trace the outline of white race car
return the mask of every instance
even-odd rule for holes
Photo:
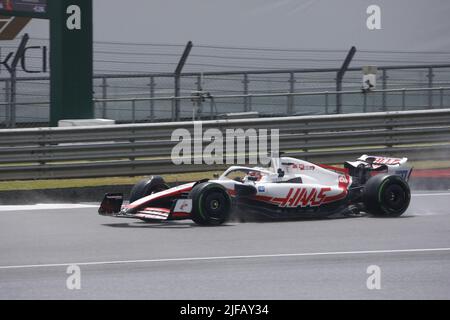
[[[413,169],[406,165],[407,159],[390,158],[364,155],[354,162],[346,162],[343,168],[320,165],[289,157],[273,158],[269,168],[235,166],[231,167],[213,180],[203,180],[186,184],[171,188],[167,185],[162,177],[154,176],[139,182],[132,188],[129,204],[123,205],[123,194],[106,194],[99,208],[99,214],[123,218],[132,218],[147,221],[160,221],[190,219],[201,225],[220,225],[227,221],[233,211],[257,214],[276,219],[282,219],[300,217],[321,217],[339,213],[353,213],[366,212],[373,215],[394,217],[402,215],[408,208],[410,201],[410,189],[407,182]]]

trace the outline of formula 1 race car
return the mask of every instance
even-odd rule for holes
[[[147,221],[158,221],[190,219],[200,225],[221,225],[229,219],[231,212],[249,212],[275,219],[302,217],[322,217],[338,213],[353,214],[364,212],[377,216],[394,217],[402,215],[408,208],[410,201],[410,189],[407,182],[413,169],[406,165],[407,159],[388,158],[364,155],[355,162],[345,162],[343,168],[315,164],[305,161],[287,157],[272,158],[269,168],[233,166],[214,180],[203,180],[186,184],[171,188],[167,185],[162,177],[154,176],[139,182],[132,188],[129,204],[123,205],[123,194],[106,194],[99,209],[99,214],[121,218],[132,218]]]

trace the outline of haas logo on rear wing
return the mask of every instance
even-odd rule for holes
[[[407,158],[396,158],[377,156],[372,156],[364,155],[357,160],[371,164],[375,169],[384,167],[387,168],[385,172],[390,174],[399,176],[408,181],[410,177],[412,172],[412,168],[406,164],[408,160]]]
[[[395,158],[387,157],[373,156],[363,155],[357,160],[363,161],[377,165],[381,165],[396,166],[404,165],[409,160],[406,158]]]

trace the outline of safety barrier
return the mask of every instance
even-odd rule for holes
[[[171,160],[172,149],[180,141],[172,141],[171,136],[174,130],[184,128],[194,136],[194,122],[121,125],[94,127],[16,129],[0,130],[0,180],[15,180],[117,176],[130,176],[155,174],[221,170],[226,165],[174,165]],[[280,150],[291,156],[322,163],[339,163],[346,160],[350,160],[365,153],[408,157],[412,160],[433,160],[448,159],[450,152],[450,109],[350,114],[340,115],[310,116],[206,121],[202,122],[203,131],[214,128],[224,133],[229,129],[278,129]],[[204,147],[212,142],[201,141]]]

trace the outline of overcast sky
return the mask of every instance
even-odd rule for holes
[[[194,47],[184,71],[200,72],[226,70],[245,70],[310,68],[339,68],[350,46],[356,46],[358,51],[351,66],[374,65],[382,66],[404,64],[435,64],[450,63],[450,0],[125,0],[94,0],[94,68],[96,73],[106,73],[171,72],[175,69],[187,41],[193,41]],[[39,44],[38,38],[49,38],[48,21],[34,19],[24,31],[29,33],[34,42]],[[369,30],[367,26],[367,10],[370,5],[378,5],[381,10],[381,30]],[[39,57],[29,63],[40,64]],[[256,47],[273,49],[255,51]],[[175,44],[180,46],[168,46],[163,44]],[[255,49],[243,51],[243,47]],[[148,45],[135,45],[142,42]]]
[[[362,49],[437,51],[450,49],[450,1],[445,0],[272,0],[94,0],[94,29],[96,41],[109,41],[183,44],[190,40],[198,44],[247,46],[285,48],[320,48],[345,49],[355,45]],[[367,15],[366,10],[370,4],[380,5],[382,29],[371,31],[366,26]],[[33,36],[48,36],[46,21],[35,21],[26,30]]]

